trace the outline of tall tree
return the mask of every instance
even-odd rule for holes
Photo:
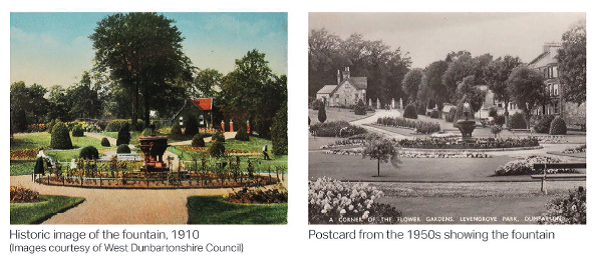
[[[117,81],[127,92],[132,100],[131,113],[132,128],[136,129],[140,102],[142,103],[146,125],[149,125],[150,113],[150,108],[164,106],[164,101],[152,99],[159,99],[178,96],[184,98],[185,94],[181,84],[192,81],[192,69],[191,62],[183,52],[181,43],[184,39],[176,26],[172,25],[174,21],[155,13],[134,13],[122,14],[118,13],[107,17],[100,21],[93,34],[89,37],[93,42],[93,46],[95,50],[96,70],[102,72],[108,71],[113,81]]]
[[[484,77],[485,83],[488,87],[495,95],[495,99],[504,103],[505,110],[503,114],[507,117],[505,121],[508,121],[508,114],[509,116],[508,108],[511,97],[510,91],[508,89],[508,80],[512,70],[517,67],[521,66],[522,63],[519,57],[513,57],[509,55],[503,57],[499,57],[495,60],[491,62],[487,66],[484,71]]]
[[[402,83],[402,87],[405,94],[407,95],[408,99],[407,98],[407,103],[411,103],[417,100],[417,97],[422,79],[423,75],[423,71],[421,69],[417,68],[410,71],[406,74]]]
[[[71,102],[70,111],[70,117],[79,118],[96,118],[100,116],[102,111],[102,100],[100,97],[99,92],[101,88],[100,82],[93,82],[93,78],[88,71],[84,71],[81,78],[80,82],[71,87],[67,92],[67,96]]]
[[[443,82],[443,76],[448,67],[449,63],[445,61],[439,60],[441,61],[436,61],[427,66],[424,71],[424,75],[425,79],[423,81],[425,87],[426,85],[432,96],[434,101],[437,105],[439,109],[443,108],[443,104],[451,101],[451,96],[454,92],[449,91]]]
[[[485,100],[485,92],[478,87],[475,82],[475,75],[470,75],[472,76],[465,77],[461,83],[459,83],[457,90],[457,94],[460,95],[461,103],[469,103],[472,112],[475,113],[479,111],[483,105]]]
[[[558,51],[556,58],[558,61],[560,74],[559,75],[559,79],[563,87],[563,91],[565,100],[579,104],[580,104],[586,101],[586,24],[585,20],[577,23],[569,28],[562,36],[562,46]]]
[[[475,74],[475,71],[470,53],[461,55],[450,63],[442,78],[443,84],[447,88],[448,96],[451,102],[456,103],[460,100],[456,94],[458,84],[466,77]]]
[[[194,86],[195,90],[191,94],[191,96],[196,98],[205,97],[215,97],[216,93],[217,93],[216,89],[220,86],[220,83],[223,77],[222,73],[215,69],[208,68],[206,69],[202,69],[198,71],[196,76],[194,80]]]
[[[287,78],[285,75],[277,76],[273,74],[265,58],[265,54],[255,50],[251,50],[242,58],[235,61],[236,66],[234,70],[226,75],[221,82],[221,94],[220,107],[222,111],[241,121],[250,120],[261,136],[268,136],[274,115],[287,100]]]
[[[308,42],[309,46],[308,52],[309,68],[309,96],[315,96],[317,91],[325,85],[336,84],[336,76],[337,69],[343,67],[341,52],[341,38],[338,36],[327,31],[326,29],[322,28],[323,29],[316,30],[312,29],[309,34]]]
[[[47,90],[40,85],[34,84],[28,87],[27,87],[23,81],[15,82],[10,85],[10,105],[11,125],[11,129],[13,129],[17,132],[25,130],[28,124],[44,122],[47,111],[48,101],[44,96],[46,94]]]
[[[529,120],[531,113],[536,107],[545,102],[547,96],[544,91],[545,86],[544,82],[544,78],[541,73],[529,68],[521,66],[514,69],[511,73],[508,80],[508,90],[509,90],[513,100],[523,112],[526,118],[527,125],[529,126]]]

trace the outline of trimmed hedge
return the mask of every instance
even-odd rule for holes
[[[174,137],[178,137],[182,135],[181,125],[180,127],[179,122],[174,122],[172,125],[170,132],[170,135]]]
[[[203,135],[199,133],[200,134],[197,134],[193,137],[191,145],[193,146],[191,147],[205,147],[205,143]]]
[[[74,126],[72,130],[72,136],[75,137],[83,137],[84,135],[84,131],[81,125],[79,124],[78,124]]]
[[[211,157],[214,157],[219,158],[225,156],[225,147],[223,144],[223,142],[218,139],[209,147],[208,151]]]
[[[125,153],[131,153],[131,151],[128,145],[126,144],[122,144],[118,146],[117,151],[118,154]]]
[[[440,114],[438,110],[432,110],[430,113],[430,118],[436,119],[440,118],[440,116],[439,118]]]
[[[117,132],[126,124],[130,124],[128,123],[132,120],[128,119],[115,119],[108,122],[108,123],[105,128],[105,131],[108,132]],[[143,126],[143,121],[140,119],[137,120],[138,127]]]
[[[427,122],[396,117],[397,118],[391,117],[381,117],[377,119],[377,124],[384,125],[384,126],[403,127],[412,128],[416,129],[418,133],[426,134],[430,134],[435,132],[439,132],[441,129],[438,123]]]
[[[355,105],[354,113],[357,115],[366,115],[367,111],[366,112],[366,107],[362,99],[359,99],[359,100],[356,106]]]
[[[54,126],[51,136],[50,147],[54,149],[71,149],[73,148],[68,129],[65,124],[61,122],[57,122]]]
[[[509,128],[512,129],[526,129],[527,127],[527,125],[525,117],[522,113],[518,112],[510,116],[509,121]]]
[[[540,120],[534,127],[535,132],[540,133],[544,133],[548,134],[549,133],[551,124],[555,117],[552,115],[544,115]]]
[[[101,141],[101,145],[105,147],[110,147],[111,145],[109,141],[106,137],[103,137]]]
[[[213,135],[212,136],[212,141],[217,142],[215,141],[225,142],[225,137],[223,132],[220,131],[218,132]]]
[[[405,118],[418,119],[417,111],[415,106],[413,105],[415,104],[410,104],[406,106],[403,113],[403,117]]]
[[[245,127],[240,127],[237,132],[235,136],[236,141],[237,140],[244,141],[249,141],[249,136]]]
[[[97,149],[93,146],[88,146],[83,148],[82,148],[79,154],[79,158],[81,158],[91,160],[97,160],[99,157],[99,153]]]
[[[125,123],[119,131],[116,143],[118,146],[122,144],[129,144],[130,140],[131,140],[130,129],[129,123]]]
[[[315,136],[322,137],[347,137],[360,134],[363,134],[367,132],[367,130],[361,127],[352,125],[348,122],[344,121],[335,121],[331,122],[323,123],[312,125],[310,126],[310,130]]]
[[[550,126],[549,133],[551,135],[565,135],[567,132],[567,127],[565,122],[561,117],[557,117],[553,119]]]

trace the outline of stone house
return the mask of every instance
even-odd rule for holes
[[[317,92],[316,97],[326,104],[326,106],[337,107],[347,107],[356,105],[361,98],[366,106],[367,77],[351,77],[349,67],[346,67],[342,73],[338,69],[337,78],[337,85],[326,85]]]

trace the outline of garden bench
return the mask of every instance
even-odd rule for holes
[[[547,194],[547,191],[545,187],[545,183],[546,179],[563,179],[561,180],[570,179],[586,179],[586,173],[563,173],[549,174],[547,170],[554,169],[586,169],[586,162],[583,163],[546,163],[534,164],[534,170],[543,170],[543,174],[530,175],[532,179],[541,179],[541,191]]]
[[[128,154],[117,154],[118,160],[136,160],[137,158],[136,154],[132,153]]]
[[[533,130],[531,129],[510,129],[510,131],[512,131],[514,133],[522,132],[529,133],[533,133]]]

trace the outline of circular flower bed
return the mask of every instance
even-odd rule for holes
[[[540,146],[539,145],[538,139],[533,137],[526,138],[508,138],[504,139],[498,138],[499,139],[491,138],[480,138],[476,139],[472,142],[465,142],[458,138],[434,138],[408,139],[396,140],[396,143],[400,146],[404,148],[433,149],[488,149],[509,148],[532,147]]]
[[[434,152],[410,151],[400,151],[397,155],[401,158],[492,158],[492,156],[485,153],[471,152]],[[330,150],[326,151],[327,154],[346,155],[358,156],[362,156],[362,148],[358,148],[356,149],[338,149]]]
[[[39,192],[26,188],[15,186],[11,186],[10,189],[10,203],[26,203],[37,202],[41,200],[39,198],[38,200]]]

